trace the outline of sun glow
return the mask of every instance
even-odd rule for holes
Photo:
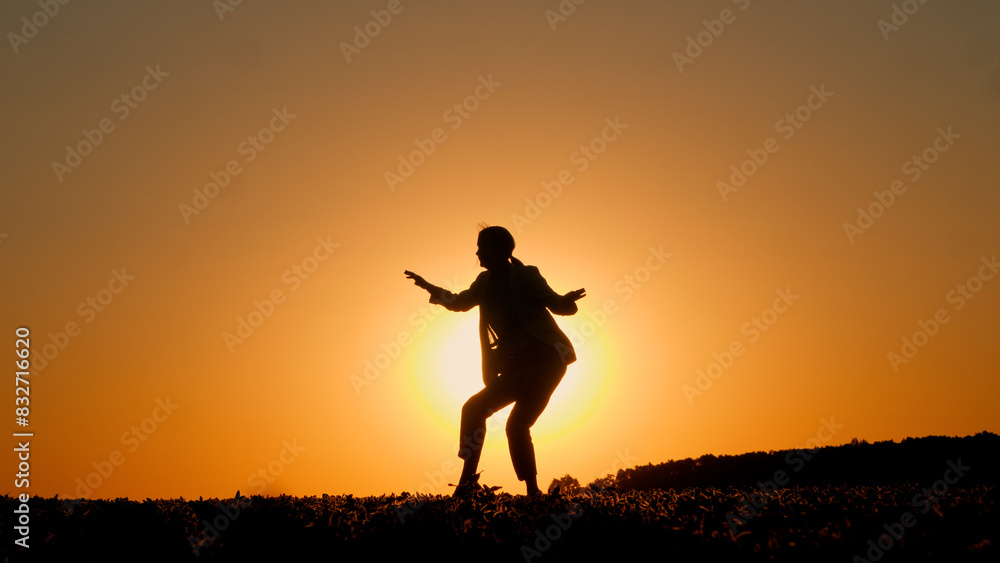
[[[481,373],[481,354],[478,333],[479,314],[442,315],[415,341],[409,369],[409,378],[412,391],[425,410],[440,427],[447,432],[457,434],[462,406],[468,398],[483,389]],[[609,348],[602,334],[579,335],[572,324],[558,319],[566,333],[580,336],[574,344],[579,359],[568,367],[567,372],[532,431],[535,443],[542,443],[570,433],[595,413],[609,387],[611,378]],[[508,406],[492,416],[490,427],[502,426],[512,407]]]

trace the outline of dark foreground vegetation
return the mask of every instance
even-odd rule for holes
[[[11,561],[336,561],[406,559],[441,561],[575,561],[649,559],[676,561],[996,561],[1000,539],[1000,492],[996,487],[996,466],[989,467],[991,451],[968,447],[912,463],[930,468],[926,477],[889,482],[880,478],[823,482],[804,472],[807,466],[820,467],[822,449],[798,471],[781,456],[772,457],[779,463],[755,468],[764,478],[748,484],[634,488],[635,478],[656,474],[654,465],[619,472],[614,484],[601,480],[574,491],[564,487],[538,499],[484,490],[467,499],[407,494],[359,498],[351,496],[291,497],[239,497],[228,499],[67,500],[35,498],[30,500],[30,551],[13,546],[15,498],[0,498],[1,554]],[[937,445],[979,439],[996,447],[996,435],[944,440]],[[840,447],[851,455],[875,444]],[[868,463],[872,476],[882,472]]]
[[[614,485],[621,490],[645,490],[657,488],[722,487],[733,485],[752,485],[773,480],[778,472],[784,472],[791,485],[820,485],[831,483],[858,485],[875,485],[905,482],[933,482],[941,478],[951,462],[961,459],[963,465],[971,469],[959,478],[964,485],[971,482],[997,484],[1000,477],[1000,436],[985,431],[973,436],[908,438],[900,442],[886,441],[871,443],[855,440],[848,444],[818,448],[747,453],[738,455],[706,455],[696,459],[685,459],[621,470],[615,475],[596,480],[595,484]]]

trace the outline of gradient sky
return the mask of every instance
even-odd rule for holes
[[[457,430],[461,404],[478,388],[477,310],[458,315],[432,306],[402,273],[407,268],[440,285],[465,289],[480,271],[474,255],[479,222],[507,226],[517,239],[516,257],[539,268],[556,292],[587,288],[578,315],[557,320],[573,336],[579,357],[534,429],[541,485],[568,473],[585,482],[627,466],[698,456],[924,436],[998,431],[1000,301],[997,157],[1000,141],[1000,5],[990,2],[595,1],[544,2],[271,2],[249,0],[220,13],[223,2],[71,2],[49,17],[35,0],[11,0],[0,6],[3,128],[0,257],[6,347],[13,350],[19,325],[31,330],[31,495],[98,498],[312,494],[450,493],[458,477]],[[502,430],[506,409],[490,421],[482,481],[519,493]],[[10,453],[2,463],[13,474],[18,460]],[[21,493],[8,478],[2,492]]]

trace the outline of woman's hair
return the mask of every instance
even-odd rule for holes
[[[515,247],[515,242],[513,236],[506,228],[499,226],[490,226],[484,223],[480,223],[479,241],[489,245],[493,245],[499,249],[516,264],[523,265],[520,261],[511,255]]]

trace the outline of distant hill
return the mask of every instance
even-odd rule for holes
[[[849,444],[814,449],[755,452],[738,455],[709,455],[619,470],[616,475],[594,481],[591,485],[597,487],[613,486],[622,491],[712,486],[716,487],[754,485],[760,482],[787,480],[786,486],[802,486],[828,484],[873,485],[907,482],[930,484],[941,479],[951,480],[960,485],[979,483],[996,484],[1000,479],[1000,436],[986,431],[973,436],[959,437],[930,436],[921,438],[908,438],[898,443],[890,440],[872,443],[855,439]]]

